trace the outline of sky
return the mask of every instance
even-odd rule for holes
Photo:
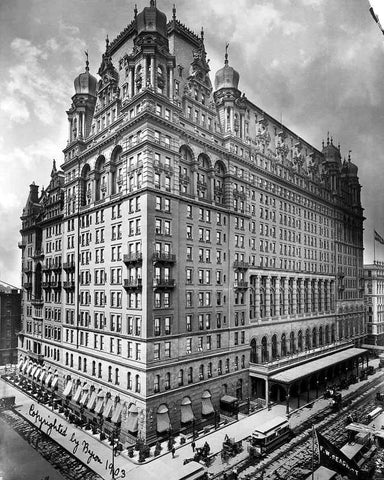
[[[229,62],[240,74],[239,88],[252,102],[283,123],[294,132],[319,149],[329,130],[336,144],[340,143],[342,156],[347,157],[350,149],[352,161],[359,167],[359,176],[362,187],[362,203],[365,210],[365,263],[373,260],[373,229],[384,235],[384,36],[370,14],[368,0],[187,0],[157,0],[157,7],[171,17],[174,2],[179,20],[198,34],[204,26],[206,51],[210,61],[212,82],[215,73],[223,64],[225,45],[229,41]],[[68,130],[66,113],[74,93],[73,80],[84,68],[84,49],[89,51],[90,71],[96,76],[104,50],[106,34],[112,40],[132,21],[135,2],[127,0],[0,0],[0,9],[0,176],[0,279],[16,286],[20,285],[21,252],[16,245],[20,239],[20,216],[28,196],[29,186],[33,181],[41,187],[49,183],[52,160],[62,165]],[[372,5],[384,27],[384,0],[371,0]],[[376,260],[384,260],[384,246],[376,244]],[[150,4],[148,0],[137,0],[138,11]]]

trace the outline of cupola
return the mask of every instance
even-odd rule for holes
[[[324,156],[327,162],[334,163],[338,164],[340,167],[341,163],[341,158],[340,149],[336,147],[333,143],[333,141],[332,136],[330,140],[328,133],[327,141],[327,145],[325,147],[323,141],[323,146],[322,153]]]
[[[86,53],[87,56],[85,72],[80,74],[75,78],[74,82],[75,94],[88,94],[96,97],[97,82],[96,78],[89,73],[89,67],[88,54]]]
[[[239,73],[233,68],[229,66],[228,59],[228,44],[226,47],[225,62],[224,67],[217,71],[215,78],[215,91],[219,90],[223,88],[229,88],[238,89],[239,79]]]
[[[157,9],[155,0],[150,0],[150,7],[145,7],[136,17],[137,34],[139,34],[142,32],[156,32],[160,34],[165,37],[167,37],[167,18],[164,13]]]

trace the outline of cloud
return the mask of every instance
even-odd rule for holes
[[[2,111],[11,122],[20,123],[25,123],[30,118],[30,114],[26,103],[23,99],[14,97],[6,97],[0,100],[0,111]]]

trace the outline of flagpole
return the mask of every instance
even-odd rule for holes
[[[374,259],[373,263],[375,264],[375,257],[376,259],[375,254],[375,246],[376,242],[375,233],[375,229],[374,232]]]

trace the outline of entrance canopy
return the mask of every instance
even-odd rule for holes
[[[306,363],[286,370],[271,376],[270,380],[277,383],[290,384],[294,383],[296,381],[309,376],[312,374],[325,369],[342,362],[367,353],[366,349],[356,348],[351,348],[324,357],[316,360],[310,361]]]

